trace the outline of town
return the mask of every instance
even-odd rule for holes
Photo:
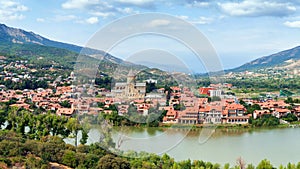
[[[186,124],[190,125],[213,124],[249,124],[251,120],[259,119],[264,116],[269,116],[276,117],[282,123],[286,123],[293,120],[282,120],[291,118],[296,121],[300,119],[300,107],[283,99],[273,98],[260,99],[240,98],[226,93],[223,91],[235,87],[230,83],[211,84],[205,87],[199,87],[196,93],[185,86],[171,86],[168,88],[155,88],[147,93],[146,90],[148,84],[156,85],[157,80],[149,79],[142,82],[137,82],[135,78],[136,74],[132,70],[128,73],[126,82],[117,82],[112,86],[111,90],[88,85],[74,85],[73,83],[76,76],[73,71],[67,77],[53,80],[44,84],[42,80],[52,78],[48,74],[43,77],[35,77],[30,73],[38,71],[29,67],[26,60],[6,63],[5,57],[1,57],[3,70],[1,73],[1,79],[5,82],[1,85],[0,102],[7,103],[12,107],[28,110],[32,112],[45,113],[49,112],[57,114],[59,116],[67,116],[86,115],[97,116],[100,114],[111,114],[117,110],[118,116],[129,117],[135,110],[135,114],[141,116],[148,116],[151,114],[159,113],[162,117],[160,121],[161,125],[168,124]],[[41,84],[30,89],[26,88],[22,89],[9,89],[4,84],[20,84],[24,81],[36,79],[35,83]],[[49,68],[49,72],[53,68]]]

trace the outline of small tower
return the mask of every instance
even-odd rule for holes
[[[135,82],[135,75],[132,70],[133,69],[131,69],[128,74],[127,77],[127,84],[130,84]]]

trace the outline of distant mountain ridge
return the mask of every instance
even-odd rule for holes
[[[15,60],[24,59],[29,60],[30,63],[38,65],[41,67],[49,67],[54,66],[69,70],[73,69],[76,62],[78,62],[78,55],[79,53],[86,57],[86,62],[99,62],[93,58],[96,58],[102,60],[98,66],[99,71],[105,74],[113,77],[119,79],[126,78],[127,76],[126,72],[132,69],[136,71],[141,71],[145,78],[152,77],[160,77],[165,80],[171,79],[164,71],[156,69],[149,68],[146,66],[129,62],[113,56],[103,51],[99,50],[92,49],[70,44],[54,41],[43,37],[39,35],[32,32],[27,31],[20,29],[9,27],[4,24],[0,24],[0,55],[8,56],[7,58]],[[121,71],[117,75],[116,71]],[[83,62],[81,60],[79,62]]]
[[[242,71],[259,69],[273,67],[283,66],[287,66],[290,64],[295,64],[299,59],[300,61],[300,46],[298,46],[291,49],[286,50],[270,55],[259,58],[245,64],[243,64],[243,65],[233,69],[227,70],[227,72],[231,71],[234,72],[238,72]]]
[[[9,53],[13,55],[33,55],[37,56],[41,50],[45,55],[53,55],[56,57],[55,59],[59,58],[61,54],[64,54],[60,57],[69,56],[68,62],[71,63],[76,61],[76,56],[74,55],[83,51],[83,53],[92,57],[96,56],[100,58],[107,62],[115,64],[124,66],[129,68],[131,67],[135,68],[144,69],[148,68],[148,67],[141,65],[134,64],[113,56],[103,51],[83,47],[71,44],[64,43],[51,40],[34,33],[20,29],[9,27],[4,24],[0,24],[0,53]],[[252,70],[273,67],[295,67],[295,65],[300,67],[300,46],[283,51],[270,55],[259,58],[252,61],[244,64],[236,68],[225,70],[225,72],[239,72],[248,70]],[[35,48],[39,49],[38,52]]]
[[[54,41],[43,37],[33,32],[30,32],[20,29],[9,27],[4,24],[0,24],[0,44],[4,45],[7,44],[33,44],[47,46],[52,47],[69,50],[70,51],[78,53],[83,52],[88,55],[102,55],[104,60],[108,60],[109,61],[117,64],[134,65],[134,64],[124,61],[105,52],[104,51],[87,48],[71,44]]]

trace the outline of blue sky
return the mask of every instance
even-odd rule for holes
[[[0,22],[10,26],[32,31],[36,33],[51,39],[84,46],[95,33],[104,26],[117,19],[125,16],[147,12],[157,12],[169,14],[185,20],[195,25],[208,39],[214,47],[218,54],[224,67],[227,68],[233,68],[256,58],[300,45],[300,2],[293,0],[215,0],[211,1],[203,0],[176,0],[172,1],[162,0],[42,0],[0,0]],[[122,58],[122,52],[115,52],[117,56]]]

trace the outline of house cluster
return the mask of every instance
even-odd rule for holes
[[[220,101],[215,101],[209,102],[208,98],[199,98],[195,96],[193,91],[186,87],[173,86],[170,91],[163,88],[158,89],[146,94],[146,82],[136,82],[135,75],[131,70],[128,74],[126,82],[116,82],[111,91],[103,88],[98,88],[91,85],[71,85],[75,77],[73,72],[68,78],[54,80],[52,85],[49,82],[49,88],[40,88],[33,90],[26,89],[22,90],[10,90],[1,85],[0,98],[0,102],[11,102],[11,106],[22,108],[32,111],[39,108],[43,112],[49,111],[54,112],[58,115],[71,116],[75,113],[82,114],[98,115],[100,113],[112,114],[114,105],[117,109],[120,116],[125,115],[134,108],[140,114],[146,116],[151,112],[151,107],[155,110],[165,110],[166,114],[163,119],[163,123],[194,124],[247,124],[251,115],[255,119],[260,117],[265,114],[270,114],[278,118],[280,118],[290,113],[295,114],[300,120],[300,106],[292,106],[282,101],[269,100],[265,101],[257,101],[249,99],[243,99],[246,104],[258,104],[262,110],[255,110],[252,115],[246,114],[246,108],[242,105],[238,103],[236,98],[229,97],[225,97],[222,88],[233,88],[232,84],[224,83],[212,84],[208,87],[203,87],[199,88],[199,94],[214,97],[220,97]],[[18,82],[23,79],[30,79],[33,75],[30,73],[38,71],[29,66],[26,61],[20,61],[5,63],[5,58],[0,57],[0,66],[4,68],[0,75],[4,80],[10,80]],[[148,82],[157,83],[157,80],[149,79]],[[40,77],[47,80],[47,74],[45,77]]]
[[[0,56],[0,67],[4,70],[0,72],[0,76],[1,80],[14,82],[17,83],[21,82],[24,80],[41,80],[52,81],[54,77],[55,76],[53,76],[49,74],[45,74],[42,76],[37,75],[37,72],[39,72],[39,70],[46,70],[53,71],[57,70],[52,67],[42,68],[37,68],[32,64],[30,64],[27,60],[7,61],[7,58],[3,56]],[[2,86],[2,84],[0,88],[4,88]]]
[[[256,119],[264,115],[269,114],[267,115],[272,115],[278,118],[281,118],[285,116],[290,113],[294,114],[297,118],[298,116],[298,121],[300,118],[300,106],[292,106],[289,104],[284,102],[284,100],[270,100],[260,101],[249,99],[243,99],[243,101],[249,105],[253,105],[256,104],[260,106],[261,110],[255,110],[253,113],[253,118]]]
[[[224,96],[223,89],[229,89],[233,88],[233,85],[229,83],[220,83],[216,84],[210,84],[209,87],[200,87],[199,90],[199,94],[202,95],[206,95],[212,97],[217,96],[215,97],[220,97]]]
[[[249,116],[244,114],[247,112],[243,105],[239,104],[233,99],[223,99],[220,101],[208,102],[208,98],[199,98],[195,97],[193,93],[187,88],[182,89],[178,87],[172,87],[171,97],[169,102],[169,106],[168,106],[163,109],[167,111],[166,115],[163,119],[163,123],[168,123],[191,124],[219,124],[223,123],[238,124],[246,124],[249,120]],[[181,105],[178,110],[175,108],[179,107],[176,105]]]
[[[61,105],[62,102],[72,102],[72,100],[68,95],[67,93],[71,91],[70,87],[57,87],[57,88],[55,93],[53,89],[44,89],[40,88],[36,90],[4,90],[0,91],[0,102],[8,102],[14,99],[14,103],[9,106],[14,106],[19,108],[23,108],[28,110],[33,111],[34,108],[40,108],[41,110],[59,112],[63,109],[64,109]],[[65,111],[65,115],[70,115],[70,112]]]
[[[10,80],[13,82],[20,82],[20,80],[25,79],[30,79],[31,77],[30,73],[30,69],[28,67],[27,63],[28,61],[24,60],[26,61],[22,60],[8,63],[6,63],[5,59],[7,59],[3,56],[0,56],[0,67],[4,68],[2,69],[4,70],[0,72],[0,77],[2,77],[4,81],[9,80]],[[21,73],[16,73],[17,70],[21,71]],[[13,70],[15,71],[10,71]]]
[[[74,73],[71,73],[70,76],[64,79],[56,80],[51,84],[48,85],[52,88],[45,89],[41,88],[34,90],[23,89],[25,90],[7,90],[4,85],[0,93],[0,102],[9,102],[14,100],[14,103],[10,105],[15,107],[22,108],[32,111],[37,108],[45,112],[49,111],[54,112],[58,115],[72,116],[74,113],[96,115],[102,112],[108,114],[112,113],[111,105],[117,105],[119,116],[128,113],[129,105],[133,105],[141,115],[148,115],[148,111],[152,107],[166,106],[166,97],[164,89],[159,89],[154,92],[146,94],[146,83],[137,83],[135,80],[135,76],[132,72],[128,74],[127,82],[120,82],[116,83],[114,88],[110,91],[105,89],[86,84],[87,85],[73,85],[61,86],[65,84],[72,84],[73,79],[75,78]],[[67,107],[62,103],[69,103]],[[101,97],[95,97],[96,94]]]

